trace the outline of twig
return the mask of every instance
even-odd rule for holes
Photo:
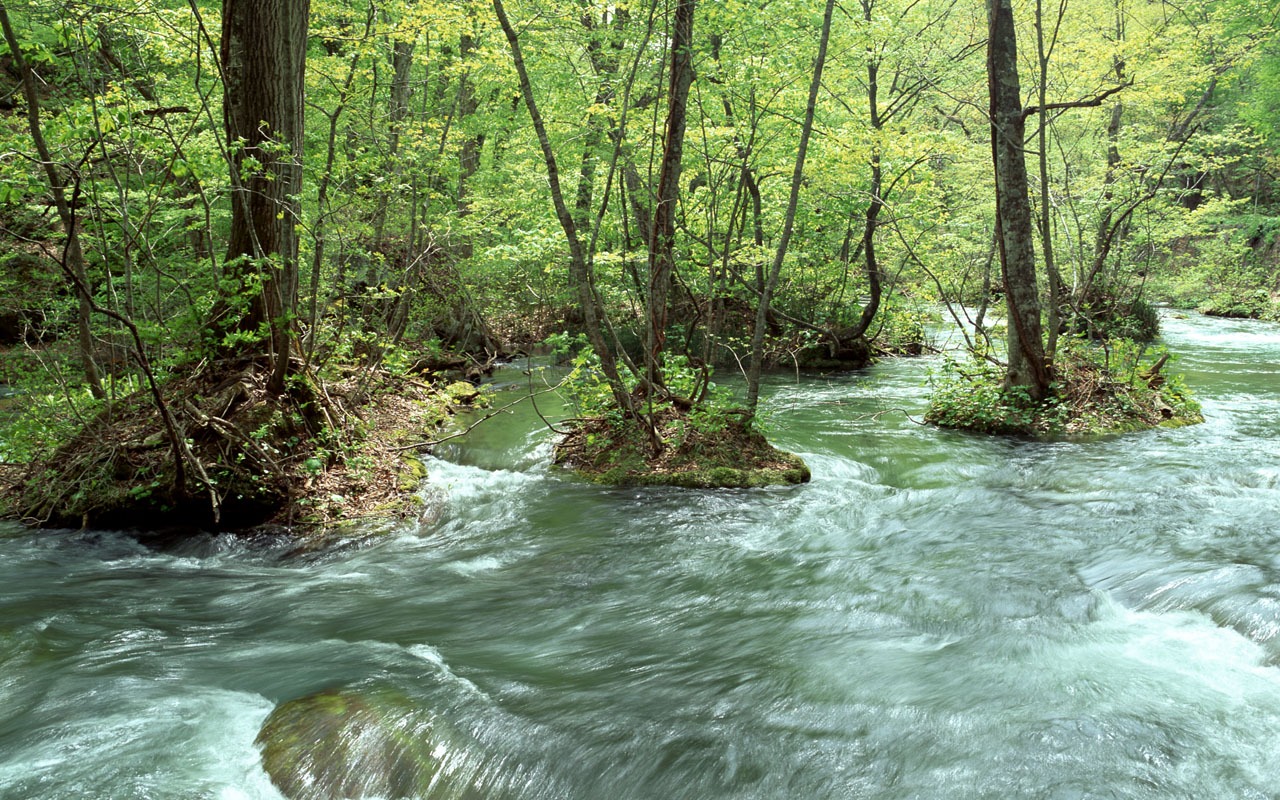
[[[538,407],[533,390],[532,379],[533,375],[530,358],[526,360],[528,369],[525,371],[528,378],[529,396],[530,402],[535,412],[547,428],[559,435],[566,435],[569,431],[562,431],[555,427],[542,413]],[[563,384],[563,380],[561,384],[557,384],[556,388]],[[547,391],[555,391],[552,387]]]
[[[898,408],[891,408],[889,409],[883,409],[877,412],[859,417],[863,419],[870,419],[874,421],[879,421],[880,417],[886,414],[896,412],[901,413],[912,423],[925,427],[928,423],[923,420],[918,420],[904,409]]]

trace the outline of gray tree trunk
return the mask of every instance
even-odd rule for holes
[[[513,63],[519,80],[521,94],[535,130],[543,157],[554,207],[570,250],[569,279],[578,295],[579,304],[584,316],[584,326],[593,351],[597,356],[619,409],[634,415],[633,405],[617,370],[617,362],[604,337],[603,313],[594,286],[593,273],[582,244],[572,212],[565,201],[559,177],[559,169],[546,128],[537,104],[522,53],[517,32],[507,16],[502,0],[492,0],[492,5],[511,50]]]
[[[53,161],[42,131],[39,99],[31,69],[24,57],[4,4],[0,2],[0,23],[14,63],[20,73],[23,93],[27,103],[28,127],[45,173],[65,235],[63,266],[73,277],[79,302],[77,318],[80,356],[86,380],[92,395],[98,399],[105,399],[106,395],[95,358],[91,323],[92,301],[88,294],[89,283],[79,238],[75,211],[66,195],[66,185]]]
[[[669,104],[653,223],[650,233],[649,253],[648,332],[645,359],[646,379],[651,388],[662,381],[660,370],[661,357],[665,344],[670,289],[674,267],[675,206],[678,198],[689,91],[693,77],[692,54],[692,34],[696,0],[678,0],[675,11],[672,35],[668,100]]]
[[[757,410],[764,353],[764,340],[767,327],[767,320],[793,230],[809,140],[812,130],[817,98],[825,64],[835,0],[826,0],[824,15],[817,54],[815,58],[804,120],[802,125],[783,228],[771,267],[759,301],[751,343],[750,358],[747,375],[747,407],[753,416]]]
[[[1045,359],[1034,247],[1034,232],[1031,218],[1025,157],[1025,117],[1020,95],[1015,28],[1010,0],[988,0],[989,33],[988,50],[991,132],[996,195],[996,233],[1003,274],[1008,320],[1008,365],[1005,382],[1006,388],[1024,388],[1033,400],[1042,400],[1049,394],[1049,371]]]

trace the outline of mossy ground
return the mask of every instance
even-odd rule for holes
[[[1090,436],[1130,432],[1160,427],[1176,427],[1203,422],[1199,407],[1180,377],[1163,374],[1164,358],[1142,363],[1136,357],[1121,359],[1123,366],[1111,368],[1097,361],[1095,350],[1069,349],[1059,353],[1053,395],[1041,402],[1032,402],[1025,392],[1003,388],[1001,371],[988,363],[976,363],[966,368],[950,362],[931,399],[926,421],[945,427],[988,433],[1032,436],[1047,438]]]
[[[179,480],[172,446],[150,394],[140,392],[100,409],[75,435],[22,468],[7,467],[0,510],[29,524],[53,527],[113,527],[151,531],[166,529],[238,530],[264,525],[284,525],[305,533],[341,526],[363,518],[400,518],[424,513],[416,489],[426,475],[422,462],[412,454],[413,443],[431,439],[454,408],[475,402],[479,394],[470,383],[445,384],[399,374],[352,369],[326,381],[312,375],[292,378],[284,394],[267,394],[265,364],[253,358],[201,364],[171,377],[161,390],[182,437],[183,480]]]
[[[689,488],[745,488],[806,483],[811,473],[801,458],[773,447],[760,432],[750,427],[744,411],[715,409],[699,412],[682,412],[667,407],[657,418],[657,435],[665,445],[655,457],[651,437],[639,421],[616,419],[594,419],[580,422],[556,447],[555,461],[583,478],[600,484],[626,486],[675,486]]]

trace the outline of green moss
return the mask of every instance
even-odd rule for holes
[[[279,790],[291,800],[335,800],[339,798],[370,797],[480,800],[485,796],[472,785],[481,774],[485,759],[475,757],[476,746],[399,690],[387,686],[367,689],[330,689],[285,702],[269,715],[256,737],[265,770]]]
[[[415,455],[405,453],[400,456],[400,470],[396,478],[397,488],[402,492],[414,492],[427,477],[428,472],[425,463]]]
[[[653,458],[649,437],[636,422],[594,420],[569,434],[557,448],[556,460],[582,478],[598,484],[618,486],[669,486],[700,489],[743,488],[798,484],[810,481],[811,473],[801,457],[778,450],[747,423],[744,413],[735,410],[677,415],[670,411],[663,417],[660,434],[665,444],[661,453]]]
[[[466,381],[456,381],[447,385],[443,391],[450,405],[459,406],[471,406],[481,404],[483,397],[481,390],[471,383]]]

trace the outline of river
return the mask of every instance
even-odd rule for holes
[[[1251,322],[1169,317],[1164,336],[1204,408],[1206,424],[1086,442],[1045,443],[983,437],[919,426],[932,359],[890,360],[859,374],[773,381],[767,395],[771,438],[806,457],[815,479],[801,488],[723,492],[609,489],[578,484],[548,467],[549,437],[529,410],[487,423],[431,460],[426,492],[442,509],[438,519],[400,527],[355,546],[300,558],[279,541],[213,537],[155,552],[116,532],[0,532],[0,798],[280,798],[261,767],[254,734],[277,703],[331,686],[393,685],[450,723],[498,797],[623,800],[967,798],[1275,798],[1280,790],[1280,326]]]

